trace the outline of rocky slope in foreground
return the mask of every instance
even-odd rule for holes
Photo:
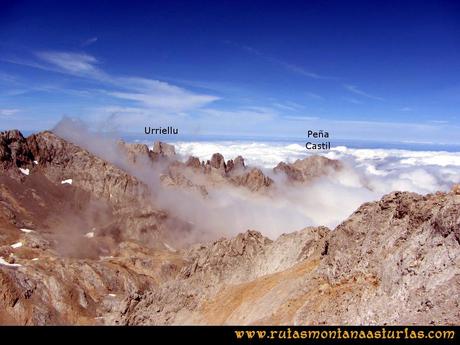
[[[16,131],[0,132],[0,324],[332,324],[458,324],[460,320],[460,191],[457,186],[451,192],[424,195],[397,192],[384,196],[380,201],[364,204],[334,230],[315,226],[284,235],[273,241],[254,231],[248,231],[233,238],[174,249],[171,234],[187,230],[183,221],[159,208],[149,196],[151,191],[144,182],[130,174],[128,166],[112,164],[46,131],[26,138]],[[185,163],[176,161],[171,146],[157,144],[153,151],[142,145],[120,144],[126,151],[128,161],[135,164],[145,160],[153,167],[166,166],[161,178],[164,184],[173,188],[199,188],[206,197],[206,188],[227,184],[262,194],[275,183],[260,170],[246,167],[241,157],[225,163],[219,154],[206,163],[192,158]],[[293,183],[308,183],[311,179],[340,168],[340,163],[316,157],[291,164],[282,163],[275,169]]]
[[[142,296],[127,300],[119,322],[129,324],[197,323],[202,324],[404,324],[458,324],[460,320],[459,294],[460,290],[460,195],[453,193],[422,196],[416,194],[394,192],[376,202],[365,204],[333,231],[323,228],[308,228],[296,233],[285,235],[272,242],[255,232],[248,232],[231,239],[192,249],[184,254],[186,265],[179,276]]]

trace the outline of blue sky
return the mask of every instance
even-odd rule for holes
[[[291,137],[303,136],[308,129],[325,129],[337,138],[453,143],[460,143],[460,9],[459,2],[433,1],[380,2],[376,1],[208,1],[152,1],[148,2],[94,1],[0,1],[0,129],[17,128],[24,130],[50,129],[64,116],[80,118],[97,128],[142,134],[144,126],[176,126],[183,134]]]

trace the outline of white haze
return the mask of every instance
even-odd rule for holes
[[[185,160],[190,154],[207,161],[213,153],[221,152],[227,160],[241,154],[249,165],[262,167],[263,172],[275,180],[275,188],[267,194],[252,193],[244,188],[221,184],[214,187],[207,185],[208,195],[205,199],[195,190],[167,187],[160,184],[160,177],[166,166],[159,164],[153,168],[149,162],[138,161],[134,167],[126,158],[116,143],[116,139],[92,133],[82,124],[65,118],[54,130],[57,134],[87,149],[97,155],[119,166],[149,186],[153,193],[154,204],[193,226],[189,241],[212,239],[223,235],[231,236],[249,229],[257,230],[271,238],[309,226],[323,225],[332,228],[345,219],[364,202],[378,200],[382,195],[396,190],[423,193],[449,190],[454,183],[460,182],[460,153],[438,152],[419,152],[403,150],[357,149],[338,147],[323,155],[329,158],[342,160],[345,167],[341,171],[329,174],[300,187],[291,185],[279,174],[274,174],[271,168],[281,161],[291,162],[308,156],[303,147],[297,144],[285,145],[278,144],[229,142],[211,143],[175,143],[180,159]],[[187,176],[195,182],[202,180],[201,176]],[[185,240],[178,233],[178,242]]]
[[[267,235],[275,237],[281,233],[296,230],[303,221],[303,226],[312,225],[323,225],[333,228],[345,219],[363,203],[380,199],[383,195],[395,191],[407,191],[423,194],[450,190],[455,183],[460,183],[460,152],[420,151],[389,149],[355,149],[339,146],[322,155],[331,159],[339,159],[346,167],[340,171],[318,179],[312,183],[301,187],[293,187],[279,181],[274,197],[261,208],[256,208],[258,216],[257,220],[243,216],[254,211],[254,202],[245,200],[242,212],[243,218],[253,221],[252,226],[265,231]],[[264,168],[269,175],[272,168],[282,161],[291,163],[298,159],[303,159],[310,155],[303,146],[296,144],[228,142],[180,142],[175,144],[177,153],[184,159],[192,154],[205,161],[215,152],[221,152],[227,160],[241,154],[247,163]],[[276,175],[271,177],[276,179]]]
[[[343,146],[333,147],[329,152],[319,154],[331,159],[337,159],[345,163],[348,168],[342,173],[334,176],[333,180],[343,186],[366,187],[380,195],[394,191],[410,191],[420,193],[429,193],[437,191],[445,191],[451,188],[452,184],[460,182],[460,152],[430,151],[418,151],[391,149],[354,149]],[[175,144],[177,152],[183,156],[194,155],[203,160],[209,159],[210,155],[215,152],[219,152],[229,158],[242,155],[249,164],[271,169],[281,161],[292,163],[296,160],[306,158],[312,154],[306,152],[305,147],[297,144],[219,142],[180,142]]]

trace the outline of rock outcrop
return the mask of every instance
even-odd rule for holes
[[[255,167],[246,167],[243,157],[239,156],[232,160],[225,161],[224,157],[219,153],[215,153],[206,163],[201,161],[195,157],[189,157],[184,165],[174,161],[169,167],[168,176],[165,180],[170,185],[176,185],[191,188],[197,188],[206,190],[215,186],[221,186],[227,184],[244,188],[252,192],[265,192],[275,182],[260,169]],[[186,173],[186,168],[190,168],[195,176]]]
[[[127,143],[121,140],[118,143],[118,147],[125,155],[128,161],[134,165],[141,164],[146,165],[153,162],[156,157],[156,155],[153,151],[149,150],[148,146],[144,144],[134,143]]]
[[[37,172],[41,173],[54,182],[59,183],[64,180],[68,179],[72,179],[72,184],[81,188],[100,198],[107,200],[113,203],[124,203],[129,199],[134,200],[141,196],[145,196],[148,192],[146,188],[135,178],[128,174],[128,173],[81,148],[65,140],[50,132],[43,132],[32,135],[26,139],[34,160],[39,163],[36,168]]]
[[[455,296],[460,286],[460,248],[457,234],[460,226],[460,197],[452,193],[442,193],[423,196],[411,193],[396,192],[385,196],[378,202],[364,204],[348,219],[335,229],[328,240],[328,254],[318,268],[318,277],[323,280],[322,291],[324,298],[307,302],[297,313],[295,321],[309,323],[386,324],[458,324],[460,314],[459,305]]]
[[[21,176],[19,168],[26,170],[32,168],[33,164],[33,156],[26,140],[18,130],[0,132],[0,168],[11,176],[18,178]]]
[[[301,160],[297,160],[292,164],[281,162],[273,169],[275,173],[284,173],[290,181],[303,183],[312,181],[314,179],[322,176],[327,175],[342,169],[342,165],[339,161],[330,159],[322,156],[312,156]]]
[[[333,231],[319,228],[310,228],[300,232],[283,236],[273,242],[266,240],[258,234],[249,232],[236,238],[193,249],[186,256],[191,264],[183,268],[178,278],[142,296],[128,312],[120,315],[119,322],[125,324],[178,324],[183,323],[212,324],[436,324],[457,324],[460,319],[460,309],[457,298],[460,285],[460,246],[457,235],[460,224],[460,198],[453,192],[421,196],[416,194],[396,192],[385,196],[381,201],[365,204]],[[178,299],[170,298],[167,291],[171,291]]]
[[[230,176],[230,181],[237,186],[243,186],[247,188],[252,191],[259,191],[265,189],[269,187],[273,184],[273,180],[269,177],[264,175],[264,174],[259,168],[253,168],[248,171],[231,177]]]
[[[175,150],[174,146],[169,144],[158,141],[155,141],[153,147],[152,152],[157,155],[165,157],[174,157],[176,153],[175,154]]]

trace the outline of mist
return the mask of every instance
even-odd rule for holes
[[[266,161],[261,167],[266,175],[275,180],[274,187],[265,193],[254,193],[242,187],[236,187],[229,184],[211,184],[202,175],[186,170],[187,178],[194,183],[205,185],[208,195],[204,196],[196,189],[177,186],[166,186],[159,181],[163,175],[167,173],[168,163],[160,160],[153,164],[150,160],[141,156],[134,163],[118,143],[116,133],[106,134],[91,132],[83,122],[65,118],[52,130],[58,135],[82,147],[121,168],[147,185],[151,192],[152,203],[158,208],[190,225],[190,230],[182,234],[180,229],[172,229],[176,242],[194,242],[211,240],[224,236],[232,236],[250,229],[259,231],[266,236],[273,239],[284,233],[288,233],[310,226],[326,226],[332,229],[350,215],[364,202],[377,200],[385,194],[394,191],[407,191],[426,193],[449,189],[454,183],[460,182],[460,158],[456,154],[448,155],[441,163],[449,163],[444,165],[422,164],[419,160],[431,157],[418,154],[419,161],[411,160],[410,151],[386,150],[354,150],[341,147],[323,155],[332,159],[339,159],[343,164],[343,168],[302,185],[289,183],[282,175],[273,173]],[[304,158],[309,155],[299,151],[298,145],[288,145],[283,147],[272,147],[272,158],[283,158],[291,162],[293,158]],[[179,152],[178,158],[185,162],[190,153],[196,154],[199,149],[190,150],[190,145],[184,150],[184,144],[176,146]],[[251,162],[257,161],[256,146],[252,145],[250,150],[245,151],[251,155],[244,158]],[[199,157],[210,159],[209,144],[203,144],[204,148]],[[234,154],[224,159],[231,159],[241,153],[235,150]]]

